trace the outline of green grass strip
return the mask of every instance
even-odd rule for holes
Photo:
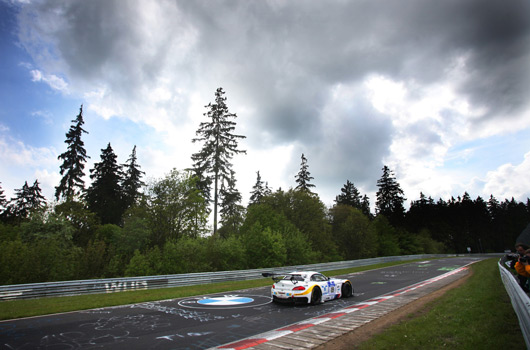
[[[354,348],[362,350],[379,349],[407,350],[416,349],[420,350],[452,349],[461,350],[525,348],[525,344],[518,320],[501,279],[498,267],[498,259],[488,259],[471,265],[473,275],[461,286],[449,291],[442,297],[426,305],[425,309],[409,316],[409,319],[394,325],[382,333]]]
[[[268,286],[272,284],[271,278],[262,278],[262,279],[201,285],[144,290],[119,292],[113,293],[58,297],[52,297],[35,299],[4,301],[0,302],[0,320],[12,319],[82,310],[146,302],[172,299],[252,288]],[[410,263],[417,260],[395,262],[324,272],[327,276],[333,276]]]

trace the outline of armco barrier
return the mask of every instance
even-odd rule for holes
[[[527,349],[530,349],[530,297],[522,290],[514,276],[507,268],[506,263],[506,258],[504,257],[499,260],[499,269],[502,280],[508,294],[509,294],[513,308],[516,313],[519,320],[520,327],[525,340]]]
[[[264,269],[212,272],[151,276],[84,280],[38,283],[0,286],[0,300],[7,300],[37,298],[59,296],[66,296],[86,294],[107,293],[147,289],[153,289],[192,285],[207,284],[220,282],[256,279],[262,278],[262,272],[288,272],[296,270],[328,271],[376,264],[380,263],[451,256],[455,255],[442,255],[429,254],[425,255],[415,255],[384,257],[316,264]]]

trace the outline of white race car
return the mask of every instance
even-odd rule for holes
[[[329,300],[350,297],[353,295],[353,288],[351,282],[346,279],[329,278],[318,272],[310,271],[298,271],[285,274],[263,273],[263,277],[271,277],[274,281],[271,290],[271,294],[274,302],[297,302],[315,304],[321,303]]]

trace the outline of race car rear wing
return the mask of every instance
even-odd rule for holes
[[[261,276],[266,277],[271,277],[272,279],[275,283],[280,281],[281,280],[282,280],[285,275],[286,274],[265,273],[267,272],[261,274],[263,275]]]
[[[269,273],[262,273],[263,278],[264,277],[271,277],[275,283],[279,282],[281,280],[286,279],[288,278],[285,277],[290,275],[291,277],[287,279],[289,280],[294,284],[298,284],[297,283],[304,280],[303,279],[300,275],[283,274]]]

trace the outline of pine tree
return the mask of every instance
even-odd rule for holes
[[[497,199],[492,195],[490,195],[490,199],[488,201],[488,211],[490,215],[490,219],[493,221],[498,218],[497,217],[499,209],[499,203]]]
[[[26,180],[24,184],[21,189],[15,189],[15,198],[11,199],[10,203],[8,207],[8,215],[15,218],[24,219],[28,217],[29,213],[29,199],[30,193],[29,186]]]
[[[255,184],[252,188],[251,195],[249,201],[249,205],[255,204],[259,204],[264,196],[266,196],[272,193],[271,189],[269,188],[267,183],[261,180],[261,176],[259,171],[257,171],[257,179]]]
[[[229,232],[236,233],[243,222],[244,216],[244,207],[240,204],[242,199],[241,193],[236,188],[236,181],[233,170],[231,172],[231,176],[227,183],[222,185],[220,193],[221,205],[220,214],[221,218],[220,223],[225,230]]]
[[[121,217],[125,209],[122,200],[122,189],[120,185],[122,181],[122,175],[121,168],[117,162],[117,158],[109,142],[107,149],[102,149],[101,158],[101,162],[94,164],[94,168],[90,170],[91,174],[90,177],[93,181],[86,194],[86,198],[89,210],[90,210],[98,215],[102,224],[115,224],[117,225],[121,223]]]
[[[378,190],[376,194],[376,207],[377,213],[386,216],[389,221],[393,224],[400,224],[405,212],[403,204],[406,199],[404,197],[404,193],[391,170],[385,165],[383,168],[383,175],[377,182]]]
[[[314,193],[312,192],[311,192],[310,188],[315,187],[315,185],[310,183],[310,181],[314,179],[314,178],[310,176],[310,172],[308,170],[307,160],[304,155],[305,154],[302,154],[301,159],[301,167],[299,172],[295,177],[297,185],[295,189],[300,191],[305,192],[312,194]]]
[[[2,211],[6,208],[7,202],[6,195],[5,197],[4,191],[0,185],[0,208]],[[1,185],[1,181],[0,183]]]
[[[37,179],[31,187],[28,184],[26,180],[21,189],[15,189],[15,197],[10,200],[4,213],[3,212],[3,217],[11,221],[15,221],[27,219],[33,213],[44,210],[46,202],[39,185],[38,181]]]
[[[122,188],[123,192],[123,202],[125,209],[129,208],[135,203],[138,198],[140,194],[140,188],[146,184],[141,180],[141,179],[145,172],[141,171],[139,166],[137,162],[136,149],[136,145],[135,145],[129,158],[127,161],[127,163],[122,166],[125,170],[123,176]]]
[[[348,205],[356,208],[361,209],[361,197],[359,192],[355,185],[348,180],[344,186],[341,190],[341,194],[336,197],[335,202],[338,204]]]
[[[238,139],[242,139],[246,136],[237,135],[233,134],[236,123],[229,118],[237,118],[236,114],[230,113],[226,104],[226,97],[222,97],[225,93],[222,88],[217,88],[215,95],[215,103],[210,103],[205,107],[209,110],[204,114],[210,121],[201,123],[195,134],[199,137],[192,139],[193,143],[198,142],[203,142],[202,149],[191,156],[193,163],[192,170],[198,179],[198,189],[204,193],[206,199],[210,200],[211,185],[213,184],[214,236],[217,232],[217,214],[219,202],[219,193],[221,188],[231,178],[231,169],[232,165],[230,162],[234,155],[240,153],[246,153],[246,151],[237,149]]]
[[[42,210],[45,208],[46,204],[46,200],[42,193],[38,180],[35,180],[34,184],[30,187],[29,188],[29,206],[31,211]]]
[[[87,158],[89,158],[84,147],[84,143],[81,139],[82,133],[89,133],[81,127],[84,123],[83,116],[83,106],[81,105],[79,114],[72,122],[73,124],[66,135],[65,143],[68,144],[67,151],[58,156],[58,159],[62,159],[63,163],[60,167],[60,174],[64,175],[60,183],[56,188],[55,196],[58,201],[61,196],[67,200],[73,199],[76,195],[81,194],[84,190],[84,179],[83,181],[85,163]]]
[[[370,204],[369,197],[366,195],[364,195],[361,202],[361,210],[365,216],[371,217]]]

